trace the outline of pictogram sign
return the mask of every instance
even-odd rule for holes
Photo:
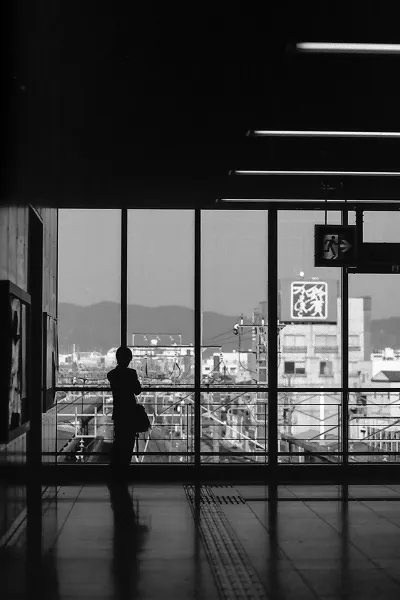
[[[328,287],[326,282],[318,281],[295,281],[291,283],[291,318],[294,320],[326,320],[328,316]]]
[[[344,225],[315,225],[315,266],[332,266],[339,267],[356,265],[357,246],[356,241],[356,227]]]

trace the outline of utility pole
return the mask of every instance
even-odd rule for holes
[[[253,352],[256,356],[256,384],[261,381],[266,382],[266,340],[267,330],[264,318],[261,319],[261,323],[254,323],[254,314],[253,312],[253,324],[244,324],[243,319],[243,314],[240,318],[240,323],[236,323],[233,329],[233,333],[236,335],[242,335],[245,329],[251,328],[253,335]],[[265,371],[260,373],[260,367]],[[239,360],[240,358],[240,349],[239,351]],[[261,362],[261,367],[260,366],[260,360]],[[262,362],[265,361],[265,364]]]
[[[267,328],[265,325],[265,318],[264,314],[254,310],[253,315],[253,346],[255,346],[257,379],[258,383],[263,382],[267,383]]]

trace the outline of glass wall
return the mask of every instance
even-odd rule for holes
[[[277,249],[278,277],[269,287],[279,295],[276,322],[268,323],[268,213],[264,210],[201,210],[201,238],[195,240],[194,210],[128,210],[127,247],[121,246],[121,211],[72,211],[60,216],[60,286],[59,295],[60,359],[58,405],[46,414],[51,448],[57,447],[60,461],[107,462],[113,437],[112,398],[105,374],[115,365],[115,349],[120,345],[121,257],[127,255],[127,339],[133,353],[132,367],[137,370],[143,389],[141,397],[152,423],[151,435],[142,435],[133,462],[194,464],[196,447],[202,464],[268,464],[268,404],[277,417],[276,424],[278,464],[284,464],[397,462],[400,439],[400,347],[399,278],[389,273],[347,274],[344,268],[314,266],[314,225],[343,223],[343,213],[310,209],[304,210],[278,210],[278,243]],[[397,242],[392,212],[364,212],[364,242]],[[268,390],[268,334],[278,335],[278,387]],[[201,322],[200,387],[195,390],[194,329],[196,313]],[[195,247],[201,254],[201,304],[195,307]],[[200,401],[200,443],[195,445],[195,402]],[[358,223],[353,212],[349,213],[349,223]]]

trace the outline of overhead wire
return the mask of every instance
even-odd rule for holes
[[[213,337],[208,339],[207,342],[210,342],[218,338],[227,335],[225,334],[230,334],[232,333],[232,329],[231,329],[227,331],[219,334]]]
[[[226,332],[219,334],[209,339],[208,341],[211,341],[217,338],[225,335],[229,333],[232,334],[232,328]],[[244,315],[243,314],[236,318],[236,323],[238,323],[240,318]]]
[[[237,336],[233,334],[229,337],[224,340],[221,340],[221,343],[219,347],[221,347],[224,345],[231,344],[236,341]],[[246,334],[242,334],[242,338],[244,338],[244,341],[250,341],[251,339],[251,334],[245,333]],[[205,350],[207,347],[208,346],[203,347]],[[244,337],[247,336],[249,337]]]
[[[221,345],[227,343],[227,340],[232,339],[232,340],[236,338],[236,334],[233,334],[232,331],[228,334],[225,334],[225,336],[219,340],[218,341],[216,344],[217,345]],[[203,346],[207,346],[209,344],[205,344],[204,342]],[[241,334],[244,335],[248,335],[246,334]]]

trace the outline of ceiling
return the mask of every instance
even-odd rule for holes
[[[245,136],[248,129],[322,129],[400,131],[398,76],[400,56],[329,56],[295,55],[287,49],[297,41],[329,41],[398,42],[397,19],[375,3],[301,2],[250,3],[231,1],[227,11],[225,3],[204,4],[147,2],[53,0],[28,3],[18,0],[8,3],[8,86],[6,194],[10,200],[59,205],[132,204],[157,196],[159,201],[222,193],[230,169],[400,170],[399,157],[400,140],[345,140],[252,139]]]

